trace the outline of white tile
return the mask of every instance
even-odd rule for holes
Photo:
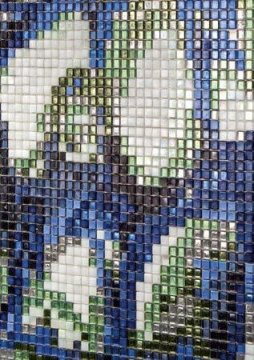
[[[246,344],[245,347],[245,360],[253,360],[254,358],[254,344]]]

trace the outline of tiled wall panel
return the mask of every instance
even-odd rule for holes
[[[254,0],[17,0],[0,1],[0,273],[0,360],[79,360],[83,359],[114,360],[144,359],[167,360],[254,360],[254,118]]]

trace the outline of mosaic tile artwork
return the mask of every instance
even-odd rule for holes
[[[0,100],[1,107],[0,136],[0,360],[79,360],[83,359],[114,360],[144,359],[167,360],[254,360],[254,75],[254,0],[1,0],[0,5]]]

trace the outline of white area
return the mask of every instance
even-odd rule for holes
[[[61,292],[66,294],[66,301],[74,304],[73,313],[81,313],[81,321],[84,323],[89,323],[89,296],[96,296],[97,290],[96,283],[97,275],[97,271],[96,267],[89,267],[89,242],[88,237],[84,239],[82,239],[81,246],[66,245],[66,253],[60,253],[57,262],[52,262],[51,267],[51,280],[44,281],[44,289],[51,291]],[[51,323],[51,327],[59,330],[58,343],[60,347],[69,348],[73,349],[73,341],[77,340],[81,342],[81,333],[73,330],[73,322],[58,319],[58,311],[55,309],[51,309]],[[43,316],[44,309],[50,309],[50,303],[44,302],[43,308],[29,307],[29,315],[23,316],[23,324],[36,325],[36,319]]]
[[[88,351],[89,349],[88,342],[83,342],[85,341],[81,342],[81,351]]]
[[[81,246],[77,246],[67,245],[65,254],[60,253],[57,262],[52,262],[51,267],[51,281],[44,281],[44,288],[51,291],[64,292],[66,295],[66,301],[74,304],[73,313],[81,313],[81,321],[88,324],[89,318],[89,296],[96,296],[96,285],[97,271],[96,267],[89,267],[89,240],[87,238],[82,240]]]
[[[137,157],[137,166],[145,166],[145,175],[154,176],[159,176],[161,167],[168,167],[169,158],[176,157],[176,143],[178,138],[184,138],[185,134],[185,110],[193,108],[193,84],[192,80],[187,80],[185,74],[187,63],[184,58],[184,50],[177,50],[177,29],[173,29],[159,32],[160,38],[153,41],[153,49],[146,50],[144,59],[137,60],[137,78],[129,80],[129,96],[120,100],[121,115],[121,136],[128,136],[128,155]]]
[[[113,243],[110,239],[109,241],[105,241],[105,258],[109,260],[113,260]]]
[[[9,122],[9,158],[29,158],[29,151],[36,148],[36,142],[45,140],[43,133],[37,133],[36,118],[36,114],[44,112],[44,104],[51,104],[51,87],[58,85],[59,77],[66,76],[66,68],[87,68],[89,64],[89,23],[78,19],[71,21],[63,21],[59,22],[59,31],[45,31],[43,40],[30,40],[30,49],[16,49],[16,57],[9,59],[8,76],[1,76],[1,87],[0,100],[2,112],[2,120]]]
[[[237,89],[237,80],[220,80],[220,86],[219,95],[220,99],[218,104],[219,110],[214,110],[212,113],[212,119],[216,119],[219,120],[220,138],[222,140],[240,140],[239,136],[239,132],[243,132],[249,130],[254,130],[254,101],[252,92],[249,92]]]
[[[246,344],[245,347],[245,360],[253,360],[254,358],[254,344]]]
[[[170,235],[166,236],[161,236],[161,243],[153,245],[153,263],[145,263],[144,272],[144,282],[137,282],[136,298],[137,314],[137,330],[144,330],[144,323],[145,303],[151,303],[153,294],[152,289],[153,284],[160,284],[160,275],[161,266],[169,266],[169,246],[177,246],[177,238],[185,236],[185,228],[172,227],[170,230]]]
[[[66,245],[66,253],[59,253],[57,262],[51,262],[51,280],[44,281],[44,290],[66,293],[66,301],[73,303],[73,313],[81,313],[81,322],[89,324],[89,296],[96,296],[97,292],[96,279],[97,281],[97,267],[89,267],[89,238],[83,238],[80,246]],[[58,347],[73,348],[73,341],[77,340],[81,342],[81,333],[73,330],[73,322],[58,319],[58,310],[51,308],[50,302],[45,300],[42,308],[29,307],[29,315],[23,315],[23,324],[35,325],[38,318],[43,317],[44,309],[51,309],[51,327],[59,330]],[[105,240],[105,259],[113,259],[112,252],[112,240]],[[105,236],[103,230],[99,230],[96,237],[100,240],[104,240]],[[86,344],[82,342],[82,348],[87,348]]]
[[[96,144],[92,144],[88,143],[90,144],[81,144],[81,152],[66,152],[66,161],[79,162],[88,162],[89,160],[90,154],[95,153],[93,154],[97,154],[97,146]],[[65,150],[64,153],[66,150],[65,148]]]

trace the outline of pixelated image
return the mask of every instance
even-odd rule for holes
[[[0,360],[119,360],[140,359],[175,360],[254,360],[254,0],[0,0]]]

